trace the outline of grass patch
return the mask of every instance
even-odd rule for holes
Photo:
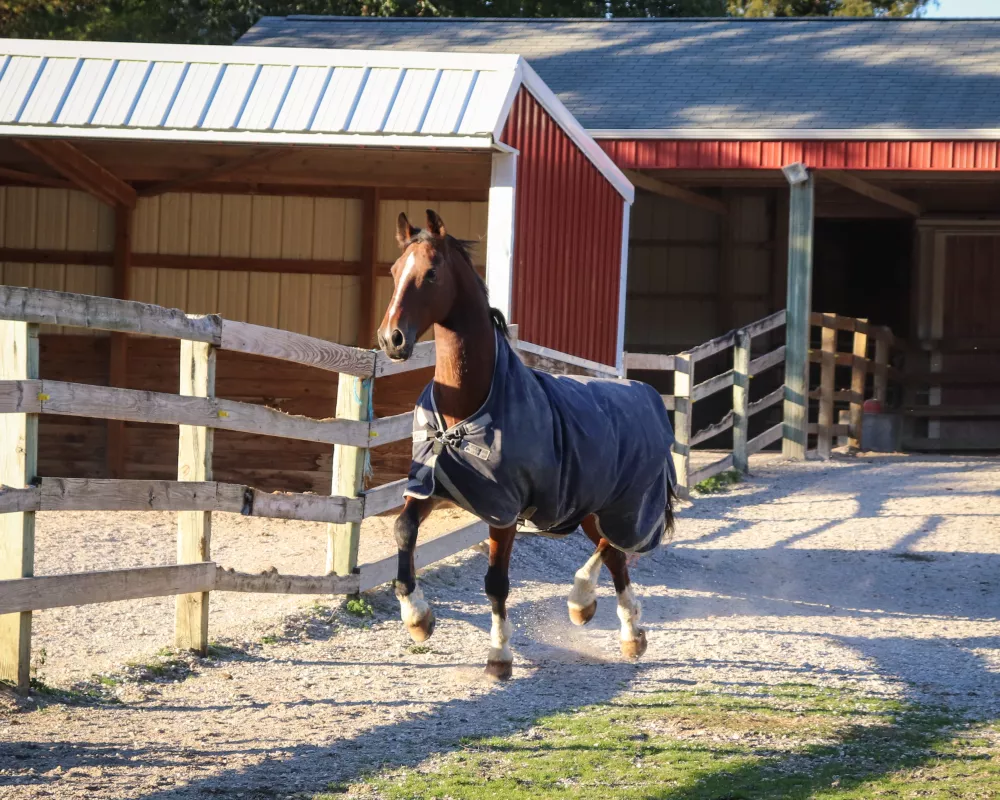
[[[261,644],[266,645],[270,645],[277,644],[279,640],[279,637],[272,635],[263,635],[260,640]]]
[[[463,740],[455,751],[433,756],[415,767],[378,772],[348,788],[348,794],[402,800],[413,798],[448,798],[452,800],[545,800],[552,798],[699,800],[869,800],[873,798],[988,798],[1000,796],[1000,726],[962,727],[958,718],[936,709],[843,691],[800,685],[786,685],[740,693],[713,691],[670,692],[622,698],[537,719],[532,727],[512,736]],[[333,800],[345,791],[339,785],[315,800]]]
[[[697,492],[704,494],[712,494],[726,491],[730,487],[743,481],[743,475],[739,470],[731,469],[708,478],[700,482],[694,487]]]
[[[362,597],[351,597],[346,602],[345,609],[349,615],[362,618],[367,617],[372,617],[374,614],[374,608],[368,600]]]
[[[427,654],[432,652],[432,648],[430,646],[421,644],[412,644],[407,649],[409,653],[417,655]]]

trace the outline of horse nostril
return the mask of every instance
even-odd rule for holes
[[[398,349],[398,348],[402,347],[405,342],[405,337],[400,329],[396,328],[391,333],[390,338],[390,342],[393,347]]]

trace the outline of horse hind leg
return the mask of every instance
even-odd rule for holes
[[[595,551],[585,564],[575,574],[574,583],[567,601],[569,616],[573,624],[580,626],[585,625],[590,622],[596,612],[597,602],[597,588],[603,557],[603,553],[608,543],[597,538]]]
[[[404,508],[397,520],[395,528],[395,536],[398,548],[398,570],[395,585],[395,592],[400,604],[401,618],[413,640],[418,643],[425,641],[432,635],[435,625],[435,617],[416,580],[414,557],[419,526],[433,508],[433,501],[407,498]]]
[[[647,648],[646,631],[640,627],[641,611],[641,603],[636,597],[629,577],[626,554],[612,546],[601,534],[595,518],[590,516],[583,523],[584,532],[592,539],[598,539],[598,549],[594,555],[600,554],[613,579],[618,601],[617,612],[620,622],[620,644],[622,654],[628,658],[635,659],[644,654]]]

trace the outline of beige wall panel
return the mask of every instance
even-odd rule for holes
[[[371,343],[362,343],[358,341],[359,335],[361,300],[361,281],[359,276],[344,276],[342,280],[341,309],[339,341],[344,344],[356,346],[370,345]]]
[[[190,253],[190,245],[192,221],[191,214],[191,195],[184,193],[172,193],[160,196],[159,231],[159,244],[156,252],[163,254],[175,254],[186,255]]]
[[[347,233],[346,228],[347,205],[349,201],[337,198],[316,198],[313,207],[312,242],[312,257],[316,259],[343,260],[358,260],[345,258]]]
[[[282,249],[282,197],[254,196],[252,202],[251,250],[250,255],[255,258],[270,257],[280,257]]]
[[[275,273],[267,273],[251,272],[249,276],[247,321],[256,324],[272,327],[278,327],[280,294],[280,275]]]
[[[252,205],[253,198],[249,196],[223,195],[221,201],[220,255],[236,257],[249,257],[251,246],[251,232],[253,220]],[[249,272],[232,272],[226,271],[219,274],[218,283],[218,313],[225,318],[237,321],[248,321],[249,285],[250,281]]]
[[[213,270],[187,270],[187,301],[184,309],[187,313],[196,314],[212,314],[219,313],[219,290],[220,272]]]
[[[69,213],[69,190],[61,189],[40,189],[38,195],[38,217],[36,246],[41,249],[66,249]],[[62,264],[35,264],[34,284],[35,288],[59,291],[66,291],[66,266]],[[52,333],[73,332],[73,329],[65,329],[61,326],[42,325],[40,329],[40,333]]]
[[[305,334],[309,333],[312,275],[284,274],[280,276],[280,287],[278,321],[278,328]]]
[[[395,261],[399,254],[399,250],[395,240],[396,218],[400,212],[408,213],[404,203],[397,201],[381,201],[378,207],[377,238],[376,257],[377,261],[391,263]]]
[[[159,252],[159,238],[160,206],[161,196],[147,198],[140,198],[133,213],[132,247],[134,252]]]
[[[150,268],[141,268],[135,267],[132,269],[131,292],[131,299],[142,302],[151,303],[157,303],[157,270]]]
[[[104,252],[112,252],[115,248],[115,212],[112,207],[100,202],[97,207],[98,216],[97,237],[97,249]]]
[[[216,256],[221,254],[222,222],[222,195],[216,194],[191,194],[190,199],[190,224],[189,253],[195,255]]]
[[[280,255],[285,258],[309,259],[313,257],[314,203],[313,198],[301,197],[284,197],[281,206],[282,212],[281,235],[281,250]]]
[[[37,225],[37,201],[38,189],[25,187],[8,187],[4,219],[5,247],[30,249],[36,247]],[[33,264],[6,263],[4,271],[4,282],[10,285],[30,287],[34,285],[35,269]]]
[[[467,203],[470,211],[468,238],[477,243],[472,252],[473,262],[476,266],[485,269],[487,248],[488,210],[488,203],[484,202]]]
[[[344,276],[313,275],[312,280],[309,313],[309,335],[332,341],[342,342],[341,335],[341,310]]]
[[[188,301],[188,270],[163,268],[157,270],[156,303],[167,308],[177,308],[187,311]]]

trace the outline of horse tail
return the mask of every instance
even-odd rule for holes
[[[667,500],[665,510],[665,531],[667,535],[668,542],[672,541],[675,525],[674,511],[677,498],[672,482],[667,480]]]

